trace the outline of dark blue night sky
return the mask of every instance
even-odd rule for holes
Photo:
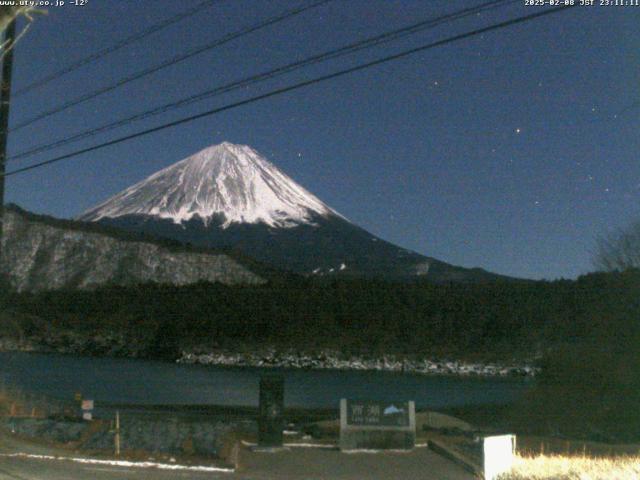
[[[526,278],[571,278],[590,271],[595,238],[640,217],[640,28],[640,7],[581,7],[469,39],[263,101],[47,167],[7,178],[7,200],[32,211],[71,218],[140,179],[205,147],[225,140],[251,145],[298,182],[355,223],[396,244],[456,264]],[[337,0],[196,57],[11,134],[9,155],[182,97],[363,38],[482,2],[449,0]],[[222,0],[198,14],[13,101],[10,121],[14,125],[58,104],[199,45],[306,2],[298,1]],[[14,89],[32,82],[122,38],[195,5],[196,1],[89,0],[87,6],[49,8],[49,16],[38,18],[16,49]],[[8,164],[8,170],[293,83],[297,81],[541,9],[527,6],[523,2],[439,27],[398,41],[166,114],[49,153]]]

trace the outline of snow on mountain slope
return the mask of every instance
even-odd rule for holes
[[[178,224],[197,216],[207,223],[212,217],[221,215],[225,218],[221,228],[228,228],[232,223],[265,224],[271,227],[289,228],[302,224],[312,224],[312,217],[341,216],[278,169],[250,147],[224,142],[201,151],[158,172],[121,192],[94,208],[82,214],[78,219],[86,221],[97,221],[103,218],[115,218],[127,215],[148,215],[170,220]]]

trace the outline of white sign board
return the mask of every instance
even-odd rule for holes
[[[90,421],[92,420],[92,413],[90,412],[85,411],[82,415],[83,420]]]
[[[81,407],[81,408],[83,411],[92,410],[94,409],[94,400],[82,400]]]
[[[513,465],[516,443],[516,439],[515,435],[501,435],[497,436],[484,437],[483,449],[484,467],[484,476],[485,480],[494,480],[501,474],[509,471]]]

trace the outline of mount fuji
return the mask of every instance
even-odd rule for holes
[[[424,277],[436,281],[477,281],[490,280],[499,277],[482,270],[456,267],[399,247],[380,239],[348,220],[298,184],[250,147],[225,142],[205,149],[154,174],[80,215],[77,220],[96,222],[126,230],[155,235],[202,247],[234,249],[277,268],[310,275],[347,275],[398,278]]]

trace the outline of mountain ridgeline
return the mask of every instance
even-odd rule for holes
[[[78,220],[96,222],[128,231],[145,233],[204,248],[232,248],[276,268],[301,274],[319,276],[359,276],[395,279],[425,278],[435,282],[473,282],[494,280],[500,277],[480,269],[465,269],[398,247],[375,236],[351,222],[292,180],[250,147],[225,142],[205,149],[152,175],[79,216]]]
[[[57,219],[28,213],[14,206],[8,206],[5,210],[2,244],[2,273],[16,291],[36,291],[62,289],[89,289],[106,284],[123,286],[149,282],[183,285],[204,281],[217,282],[228,285],[253,285],[265,283],[270,270],[231,252],[227,252],[189,248],[173,242],[120,231],[98,225]]]

